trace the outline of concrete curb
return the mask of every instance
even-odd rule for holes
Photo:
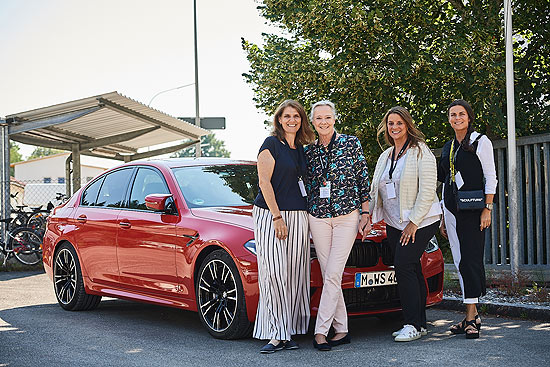
[[[497,316],[502,316],[541,321],[550,321],[550,308],[531,305],[516,304],[479,302],[478,306],[478,310],[481,313],[485,313]],[[460,311],[465,311],[465,307],[461,299],[448,297],[444,297],[443,301],[433,307],[442,309]]]

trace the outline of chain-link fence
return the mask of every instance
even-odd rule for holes
[[[68,195],[72,194],[67,192],[67,186],[65,183],[51,182],[46,183],[42,180],[12,180],[10,184],[10,189],[11,197],[10,201],[12,208],[23,205],[25,206],[32,207],[43,206],[45,209],[50,202],[54,205],[60,204],[61,202],[58,198],[59,194]],[[82,179],[81,186],[85,185],[91,178],[86,178]]]

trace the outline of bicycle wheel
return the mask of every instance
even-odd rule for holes
[[[28,265],[34,265],[39,263],[42,258],[42,236],[38,233],[30,228],[22,227],[8,233],[7,250],[12,251],[17,260],[23,264]]]
[[[43,234],[45,232],[47,220],[49,213],[50,212],[42,210],[34,213],[30,216],[26,224],[26,226],[36,231],[38,231]]]
[[[22,213],[17,213],[8,224],[7,226],[7,230],[11,232],[19,228],[24,227],[26,226],[28,219],[27,215],[21,212]]]

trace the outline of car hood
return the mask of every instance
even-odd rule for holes
[[[244,207],[222,207],[200,208],[191,209],[191,212],[194,216],[220,222],[228,223],[253,230],[254,227],[252,215],[252,206],[248,206]]]

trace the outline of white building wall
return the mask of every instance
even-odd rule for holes
[[[53,155],[22,162],[18,162],[14,164],[14,175],[15,179],[25,184],[24,192],[17,195],[23,197],[23,204],[30,206],[46,205],[50,201],[55,202],[56,193],[65,193],[66,189],[65,180],[65,162],[70,153],[61,153]],[[85,164],[87,157],[81,155],[81,176],[83,184],[87,182],[107,169],[112,166],[121,163],[111,161],[105,162],[105,167],[88,165]]]
[[[65,179],[65,162],[70,153],[62,153],[54,155],[23,162],[19,162],[14,165],[15,174],[14,175],[15,179],[27,183],[45,183],[44,178],[49,178],[51,179],[50,183],[58,183],[59,178]],[[101,173],[107,169],[107,167],[98,167],[81,164],[81,174],[83,182],[85,182]],[[81,163],[84,159],[81,158]]]

